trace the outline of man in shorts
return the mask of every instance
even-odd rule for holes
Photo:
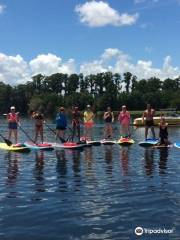
[[[150,127],[152,134],[154,140],[155,138],[154,123],[154,119],[155,111],[151,106],[150,104],[147,104],[147,109],[143,112],[142,119],[142,123],[145,124],[145,140],[147,140],[148,132],[148,131]]]

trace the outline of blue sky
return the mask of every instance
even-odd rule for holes
[[[156,75],[162,78],[171,77],[177,77],[180,73],[180,36],[179,32],[180,24],[180,0],[115,0],[99,1],[69,0],[0,0],[0,30],[1,34],[0,41],[0,80],[6,82],[23,82],[33,75],[39,72],[46,74],[51,74],[55,71],[60,71],[69,73],[76,72],[93,73],[110,70],[122,73],[124,71],[131,71],[140,78]],[[7,70],[10,65],[11,70]]]

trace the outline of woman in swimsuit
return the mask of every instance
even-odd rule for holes
[[[39,134],[40,136],[42,144],[43,142],[43,129],[44,121],[44,117],[42,113],[39,112],[41,111],[36,111],[38,112],[33,112],[32,117],[35,121],[35,140],[34,140],[36,144]]]
[[[112,112],[110,107],[108,107],[106,112],[104,114],[103,118],[105,122],[104,134],[104,138],[106,139],[108,138],[112,138],[113,133],[112,124],[114,121],[114,116],[113,112]]]
[[[160,143],[158,144],[162,145],[166,145],[164,146],[170,145],[170,143],[168,139],[168,128],[167,130],[168,126],[168,123],[167,123],[165,118],[163,114],[161,117],[161,119],[159,125],[159,133]]]

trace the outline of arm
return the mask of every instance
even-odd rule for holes
[[[144,110],[142,117],[142,123],[144,124],[145,112]]]
[[[114,113],[112,111],[112,122],[114,122]]]

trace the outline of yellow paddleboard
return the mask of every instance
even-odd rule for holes
[[[0,143],[0,149],[3,149],[9,151],[24,152],[28,152],[31,150],[27,147],[22,145],[21,147],[21,145],[19,146],[13,145],[9,146],[5,143]]]
[[[133,139],[121,137],[117,142],[118,144],[126,146],[130,145],[134,143],[134,140]]]

